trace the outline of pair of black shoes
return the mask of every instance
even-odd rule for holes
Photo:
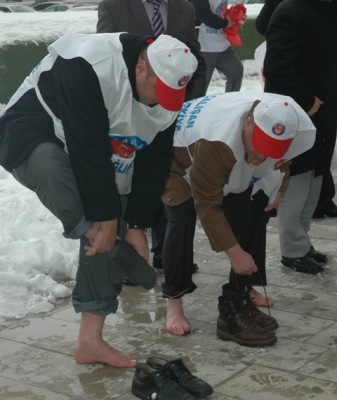
[[[329,258],[324,254],[316,250],[311,246],[309,252],[303,257],[293,258],[289,258],[282,255],[281,263],[286,266],[296,271],[304,273],[312,274],[316,274],[324,271],[324,264],[326,264]]]
[[[171,361],[156,357],[149,357],[145,363],[139,363],[136,368],[132,383],[132,394],[137,397],[144,400],[193,400],[207,397],[213,393],[213,389],[209,384],[193,375],[190,372],[185,366],[181,358]]]

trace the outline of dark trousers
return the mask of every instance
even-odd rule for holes
[[[166,214],[168,220],[162,254],[162,258],[165,281],[162,285],[163,297],[168,298],[181,298],[184,294],[193,292],[197,286],[192,282],[193,264],[193,247],[196,219],[196,214],[192,198],[187,201],[175,207],[165,206]]]
[[[271,215],[263,210],[269,202],[267,196],[260,190],[251,200],[251,194],[252,188],[248,188],[245,192],[238,194],[230,194],[224,197],[222,207],[234,233],[243,249],[252,255],[260,271],[250,276],[238,275],[231,270],[229,279],[230,287],[236,290],[241,287],[266,284],[265,258],[266,242],[266,225]],[[193,200],[191,199],[176,207],[165,206],[168,222],[162,255],[165,281],[162,285],[163,297],[172,298],[181,298],[184,294],[193,292],[196,287],[192,280],[192,273],[193,245],[196,217]]]
[[[268,203],[268,198],[261,189],[251,199],[252,187],[249,187],[245,192],[238,194],[229,194],[224,197],[222,208],[235,236],[243,250],[250,254],[253,258],[258,268],[258,272],[251,275],[239,275],[234,273],[233,269],[230,270],[229,284],[232,290],[239,290],[244,287],[258,285],[266,285],[266,226],[270,216],[275,215],[275,212],[266,213],[264,210]]]
[[[323,140],[324,146],[326,153],[327,159],[329,164],[326,171],[323,175],[322,185],[320,195],[317,206],[315,211],[319,213],[319,212],[324,211],[325,206],[328,206],[332,202],[335,195],[335,186],[333,178],[330,167],[334,152],[336,143],[336,139],[337,117],[336,107],[329,107],[327,111],[330,118],[324,118],[324,122],[330,123],[326,126],[324,125],[324,131],[326,134]]]
[[[154,224],[151,230],[152,243],[151,252],[157,253],[161,254],[162,252],[166,229],[167,227],[167,218],[166,218],[164,206],[162,202],[160,202],[159,206],[156,213],[155,218]]]
[[[318,202],[318,204],[315,211],[319,213],[324,210],[325,206],[327,206],[332,202],[335,195],[335,185],[331,171],[332,170],[328,170],[327,172],[323,174],[322,186],[321,189],[320,196]]]
[[[324,211],[325,206],[328,206],[332,202],[335,195],[335,186],[333,177],[331,171],[329,164],[329,168],[323,175],[322,185],[320,195],[316,209],[317,212]],[[336,141],[336,134],[330,133],[324,143],[329,162],[331,163],[333,157]],[[336,128],[337,122],[333,123],[333,131],[336,132]]]

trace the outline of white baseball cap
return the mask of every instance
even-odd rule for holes
[[[198,61],[187,46],[175,38],[168,35],[160,35],[154,42],[149,45],[147,54],[151,66],[157,76],[157,87],[156,87],[158,102],[164,108],[170,111],[180,111],[184,102],[187,84],[191,78],[197,67]]]
[[[299,129],[299,118],[294,107],[288,102],[283,99],[277,98],[270,100],[262,100],[256,107],[253,112],[255,125],[252,134],[252,143],[256,151],[268,157],[276,159],[282,158],[286,153],[297,134]]]

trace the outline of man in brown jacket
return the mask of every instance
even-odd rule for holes
[[[196,289],[192,279],[190,261],[193,254],[193,239],[196,215],[198,215],[213,250],[218,252],[225,251],[232,265],[229,282],[222,287],[222,294],[219,298],[219,315],[216,334],[223,340],[232,340],[242,345],[255,346],[271,345],[277,341],[274,331],[279,326],[274,318],[261,312],[251,300],[254,296],[258,305],[264,299],[253,289],[254,285],[266,285],[265,260],[266,238],[266,225],[270,213],[277,207],[286,184],[290,160],[313,145],[315,136],[315,129],[306,113],[289,97],[251,91],[240,93],[228,93],[221,95],[208,96],[186,103],[179,115],[174,138],[174,152],[168,180],[162,197],[168,217],[168,222],[163,251],[163,262],[165,281],[162,285],[163,297],[167,299],[167,330],[173,334],[182,335],[191,331],[191,325],[184,315],[182,297]]]

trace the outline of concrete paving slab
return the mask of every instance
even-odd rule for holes
[[[321,380],[295,373],[289,373],[277,369],[260,367],[254,365],[232,378],[228,380],[223,384],[215,389],[218,391],[231,395],[236,399],[241,400],[254,400],[258,397],[259,400],[293,400],[298,399],[309,400],[335,400],[337,395],[337,384],[327,381]]]
[[[41,389],[32,385],[24,384],[11,379],[4,378],[0,378],[0,396],[1,400],[57,400],[71,400],[71,397],[56,393],[47,390]]]
[[[184,304],[186,315],[191,321],[193,329],[191,334],[180,337],[168,333],[165,328],[166,303],[161,294],[162,271],[157,271],[158,281],[154,289],[149,291],[135,287],[124,287],[120,297],[120,305],[116,314],[107,316],[104,338],[116,348],[135,354],[139,361],[144,362],[148,356],[157,356],[169,359],[182,358],[191,372],[210,383],[214,389],[214,394],[208,400],[329,400],[337,400],[337,314],[336,310],[337,282],[337,219],[315,220],[312,230],[314,246],[321,251],[326,252],[330,259],[324,274],[314,275],[301,274],[281,265],[277,229],[277,221],[274,217],[268,225],[267,244],[267,270],[268,280],[267,293],[273,298],[275,305],[269,312],[278,320],[280,326],[276,333],[279,341],[272,347],[250,348],[216,338],[217,300],[223,283],[227,282],[230,268],[227,256],[212,251],[199,222],[195,242],[195,260],[199,266],[199,272],[192,276],[198,287],[194,293],[185,297]],[[69,298],[58,303],[52,312],[8,322],[0,328],[0,400],[130,400],[135,398],[131,393],[133,369],[118,369],[98,364],[80,365],[74,362],[72,355],[79,328],[80,316],[74,312]]]

